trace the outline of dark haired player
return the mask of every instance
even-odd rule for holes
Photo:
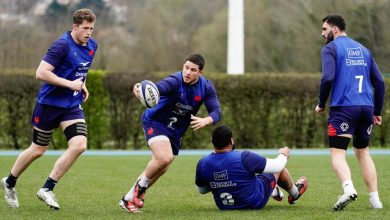
[[[36,72],[36,78],[44,82],[39,92],[32,118],[32,123],[34,127],[32,144],[20,154],[14,164],[8,177],[3,178],[1,181],[4,191],[6,201],[10,207],[17,208],[19,204],[15,187],[17,179],[28,167],[34,160],[42,156],[46,150],[50,142],[52,136],[53,130],[61,126],[68,141],[68,148],[56,162],[48,178],[43,186],[37,193],[38,198],[43,201],[50,207],[54,209],[59,209],[59,205],[53,191],[55,185],[71,167],[77,159],[87,148],[87,129],[81,104],[82,102],[87,100],[89,95],[86,85],[86,77],[97,49],[97,43],[90,37],[94,28],[96,17],[92,11],[88,9],[79,9],[73,15],[73,21],[72,30],[67,32],[52,44],[47,53],[43,58]]]
[[[370,51],[358,42],[348,37],[345,31],[346,27],[344,19],[339,15],[329,15],[323,18],[322,33],[322,37],[326,40],[326,44],[323,48],[321,53],[322,61],[322,78],[320,88],[319,103],[314,110],[320,113],[324,111],[326,102],[329,95],[331,96],[328,124],[328,129],[329,145],[332,161],[333,168],[344,190],[344,194],[337,201],[332,208],[335,211],[343,210],[350,202],[356,200],[357,194],[352,182],[350,169],[346,160],[346,152],[351,138],[353,137],[353,145],[355,154],[358,159],[360,166],[370,197],[370,202],[373,209],[382,209],[382,204],[379,198],[377,184],[377,175],[375,165],[369,153],[369,147],[370,136],[374,125],[380,125],[382,121],[381,114],[384,101],[384,81],[377,65],[374,60]]]
[[[212,134],[212,142],[214,146],[214,152],[209,155],[204,157],[198,162],[196,172],[195,183],[200,193],[204,194],[211,191],[214,197],[215,202],[218,208],[222,210],[243,209],[260,209],[264,207],[271,196],[278,200],[281,200],[278,185],[289,193],[288,202],[293,205],[302,195],[306,190],[308,185],[306,177],[303,176],[294,184],[292,179],[288,171],[285,167],[290,154],[289,147],[280,148],[278,156],[274,159],[266,158],[249,151],[236,151],[232,132],[230,128],[226,126],[220,126],[215,128]]]
[[[221,117],[221,107],[214,87],[211,81],[202,76],[203,70],[205,63],[204,58],[199,54],[191,54],[185,60],[182,71],[177,72],[162,80],[156,84],[160,94],[160,100],[156,107],[146,109],[142,117],[143,128],[148,145],[152,152],[152,157],[143,173],[138,178],[133,186],[127,194],[119,201],[119,205],[131,213],[138,213],[144,205],[144,196],[147,188],[149,188],[167,171],[169,166],[179,152],[182,137],[189,126],[195,131],[208,125],[212,125],[218,122]],[[209,115],[203,118],[195,116],[199,109],[204,102]],[[133,87],[133,92],[136,97],[139,97],[138,90],[139,82]]]

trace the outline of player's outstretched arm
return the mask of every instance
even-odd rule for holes
[[[208,125],[212,125],[214,121],[213,120],[210,116],[208,116],[204,118],[197,117],[193,115],[191,115],[191,128],[195,131]]]
[[[284,147],[279,149],[279,153],[282,154],[288,158],[289,158],[290,154],[290,149],[286,146]]]
[[[287,163],[287,159],[289,158],[290,154],[290,150],[288,147],[284,147],[280,149],[279,150],[279,154],[276,158],[272,159],[266,158],[266,164],[263,173],[278,173],[282,171],[285,167]]]
[[[82,89],[83,83],[82,78],[84,77],[81,77],[73,81],[68,80],[64,78],[59,77],[55,74],[52,71],[56,68],[44,60],[42,60],[36,72],[36,79],[41,80],[49,84],[57,86],[64,87],[68,88],[74,91],[79,91]]]

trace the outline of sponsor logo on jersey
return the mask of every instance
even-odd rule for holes
[[[177,108],[173,110],[173,114],[174,113],[178,115],[185,115],[185,113],[187,113],[182,110],[178,108]]]
[[[188,105],[185,105],[179,102],[177,102],[175,106],[179,108],[186,109],[187,110],[191,110],[189,111],[193,110],[192,106]]]
[[[210,187],[215,189],[216,188],[220,188],[233,187],[237,185],[237,183],[235,183],[232,181],[224,181],[222,182],[210,182]]]
[[[354,59],[359,58],[363,58],[363,54],[361,48],[359,47],[357,48],[347,48],[348,59],[349,58]]]
[[[76,72],[75,75],[77,77],[86,77],[87,76],[87,72]]]
[[[346,59],[346,65],[349,66],[367,66],[367,65],[364,59],[362,51],[360,47],[356,48],[347,48],[347,55],[348,59]]]
[[[185,105],[179,102],[178,101],[175,105],[176,108],[172,111],[174,113],[178,115],[184,115],[190,111],[194,110],[193,109],[192,106],[188,105]]]
[[[210,183],[210,187],[213,188],[220,188],[233,187],[237,185],[238,184],[232,181],[229,181],[227,170],[223,170],[223,171],[213,173],[214,179],[216,182],[211,181]],[[228,181],[223,181],[223,180],[227,180]]]
[[[228,179],[228,175],[227,170],[223,170],[225,171],[215,172],[213,173],[215,181],[216,180],[226,180]]]
[[[78,63],[80,64],[85,67],[85,66],[89,64],[91,62],[82,62]]]

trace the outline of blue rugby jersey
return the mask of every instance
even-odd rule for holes
[[[231,152],[217,153],[212,153],[209,155],[204,157],[198,162],[196,171],[195,184],[200,187],[205,186],[210,187],[214,197],[215,202],[219,209],[223,210],[238,209],[257,209],[265,206],[269,199],[269,195],[267,195],[264,187],[257,178],[255,174],[260,174],[264,171],[266,164],[266,158],[263,157],[249,151],[229,151]]]
[[[143,114],[142,120],[146,122],[151,122],[156,121],[166,126],[172,133],[175,137],[180,139],[184,134],[191,122],[191,114],[196,115],[200,107],[204,103],[209,114],[212,119],[214,124],[220,120],[221,114],[221,107],[214,87],[212,83],[204,77],[200,75],[198,82],[193,85],[185,84],[182,77],[182,72],[179,71],[160,81],[156,85],[160,94],[160,99],[156,107],[146,109]]]
[[[87,74],[93,60],[97,47],[96,41],[91,38],[88,41],[86,46],[78,45],[72,38],[69,31],[63,35],[53,43],[44,57],[43,60],[55,67],[53,73],[62,78],[72,81],[77,79],[83,76],[83,83],[86,80]],[[41,88],[38,95],[37,102],[43,104],[65,108],[71,108],[81,104],[83,99],[82,92],[76,92],[64,87],[55,86],[47,83],[44,83]]]
[[[374,106],[374,111],[375,115],[380,115],[383,107],[384,97],[384,82],[380,71],[372,56],[370,51],[361,44],[346,36],[339,36],[333,41],[326,45],[322,50],[322,70],[323,74],[321,80],[319,102],[319,107],[324,108],[327,98],[331,93],[331,99],[330,106]],[[374,95],[372,89],[374,87]]]

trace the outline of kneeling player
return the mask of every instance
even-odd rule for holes
[[[196,178],[195,182],[200,193],[204,194],[211,191],[213,193],[215,202],[219,209],[223,210],[240,209],[259,209],[263,208],[271,197],[279,201],[283,198],[278,186],[284,189],[289,193],[288,200],[289,204],[294,204],[306,190],[308,185],[306,177],[300,177],[295,185],[288,171],[285,167],[290,151],[288,147],[280,148],[280,155],[274,159],[265,158],[249,151],[234,151],[235,146],[231,129],[226,126],[221,126],[214,129],[212,136],[212,142],[216,151],[198,161],[196,173]]]

